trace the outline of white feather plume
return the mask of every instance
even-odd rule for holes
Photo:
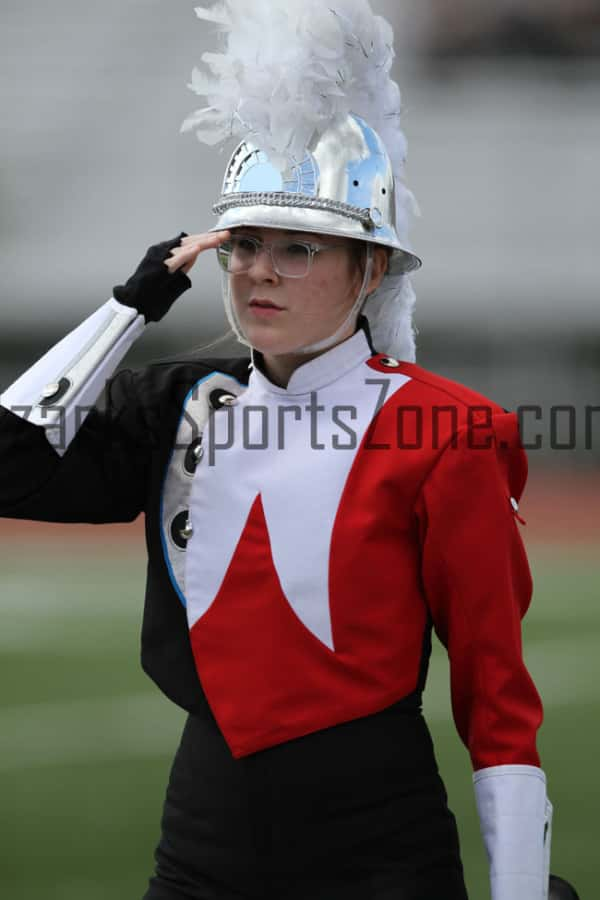
[[[394,57],[392,27],[383,17],[374,15],[367,0],[336,0],[334,9],[322,0],[255,0],[250,4],[236,0],[223,0],[212,7],[196,7],[196,16],[217,26],[224,39],[223,53],[203,53],[204,72],[195,67],[189,87],[208,102],[184,121],[182,131],[195,131],[201,141],[215,146],[233,138],[251,140],[282,165],[300,162],[311,139],[352,112],[364,118],[381,137],[393,162],[395,176],[401,177],[406,154],[406,141],[400,126],[401,98],[398,86],[389,76]]]
[[[183,121],[182,132],[194,131],[201,142],[217,147],[231,139],[247,139],[265,151],[276,165],[284,167],[301,162],[312,139],[324,133],[331,125],[345,119],[350,112],[364,118],[380,136],[391,160],[396,186],[397,233],[408,249],[408,230],[417,205],[403,181],[407,144],[401,125],[401,96],[398,84],[389,77],[394,58],[393,29],[387,20],[374,14],[368,0],[320,0],[220,0],[212,6],[195,8],[199,19],[216,25],[223,43],[223,51],[202,54],[203,71],[195,67],[188,87],[207,102]],[[402,307],[395,310],[396,320],[405,320],[400,344],[406,345],[401,358],[414,357],[414,340],[410,323],[414,297],[407,278],[386,280],[386,290],[367,302],[381,324],[377,331],[389,330],[390,299],[393,291]],[[406,323],[412,338],[406,337]],[[388,302],[381,304],[384,292]]]

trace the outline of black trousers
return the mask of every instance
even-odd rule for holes
[[[156,852],[156,873],[143,900],[467,900],[455,821],[447,806],[446,793],[437,771],[430,735],[421,714],[396,705],[380,713],[330,728],[235,761],[211,715],[189,716],[172,769],[164,808],[161,839]]]

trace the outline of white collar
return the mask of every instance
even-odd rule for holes
[[[253,366],[248,387],[261,392],[287,396],[303,395],[321,389],[337,380],[372,356],[372,352],[364,330],[360,328],[353,336],[297,368],[292,374],[286,388],[272,383],[262,371],[256,366],[255,351],[252,351]]]

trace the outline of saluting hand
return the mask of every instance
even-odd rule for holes
[[[183,231],[176,238],[151,246],[137,269],[124,285],[114,286],[113,295],[118,302],[136,309],[142,314],[147,322],[160,320],[168,311],[177,298],[192,286],[187,274],[202,251],[215,248],[230,237],[230,233],[226,231],[189,236]]]
[[[174,247],[171,251],[171,256],[164,263],[172,273],[179,269],[186,274],[194,265],[200,253],[206,250],[216,248],[231,237],[231,232],[227,231],[210,233],[203,233],[189,236],[182,233],[182,238],[179,246]]]

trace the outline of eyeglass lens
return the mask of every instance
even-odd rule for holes
[[[286,241],[279,241],[266,245],[243,236],[235,236],[218,248],[218,255],[221,266],[231,274],[240,274],[249,270],[255,263],[259,249],[270,253],[274,268],[281,275],[293,277],[300,277],[306,275],[310,266],[310,248],[302,243]]]

